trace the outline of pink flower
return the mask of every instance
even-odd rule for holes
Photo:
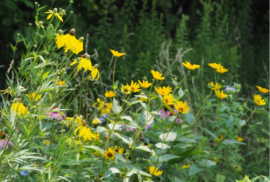
[[[66,114],[65,113],[55,112],[52,112],[45,114],[48,115],[52,118],[50,119],[55,119],[59,120],[59,121],[64,119],[66,116]]]
[[[169,111],[171,110],[166,111],[165,109],[162,109],[158,111],[160,115],[160,116],[163,120],[163,117],[165,119],[169,117],[170,116],[176,116],[178,112],[174,107],[170,106],[173,112]],[[177,124],[183,123],[183,121],[179,118],[177,118],[176,121]]]
[[[2,139],[4,140],[0,140],[0,150],[4,149],[8,149],[9,145],[11,147],[14,147],[14,144],[10,141],[7,140],[9,139]]]

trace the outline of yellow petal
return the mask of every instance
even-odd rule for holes
[[[47,20],[49,20],[51,18],[53,14],[51,14],[47,16]]]

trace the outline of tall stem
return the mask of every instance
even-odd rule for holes
[[[115,57],[114,65],[113,74],[113,91],[114,89],[114,83],[115,75],[115,71],[116,59],[118,58]]]

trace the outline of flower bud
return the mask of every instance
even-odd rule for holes
[[[87,124],[85,120],[82,122],[82,123],[83,126],[87,126]]]
[[[244,108],[242,106],[237,109],[242,112],[243,110],[244,112]]]
[[[98,64],[95,64],[93,67],[97,69],[98,68]]]
[[[70,14],[73,14],[73,11],[70,11]]]
[[[79,40],[81,42],[83,42],[84,38],[85,37],[80,37]]]
[[[55,13],[57,13],[58,10],[56,9],[58,8],[54,8],[53,11]]]
[[[63,15],[66,15],[66,13],[65,9],[62,9],[61,12]]]
[[[234,87],[228,86],[227,86],[225,90],[225,92],[226,90],[228,94],[234,94],[236,90],[235,89]]]
[[[242,89],[241,88],[241,84],[234,83],[234,88],[238,90]]]
[[[87,55],[86,58],[89,59],[90,59],[90,55]]]
[[[70,35],[74,36],[75,34],[75,29],[74,28],[70,30],[69,33]]]
[[[74,115],[75,120],[78,116],[76,115]]]
[[[29,23],[29,26],[32,26],[32,23]]]
[[[70,3],[74,3],[73,0],[70,0]]]

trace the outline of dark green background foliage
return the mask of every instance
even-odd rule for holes
[[[177,66],[170,67],[166,65],[177,59],[177,53],[192,49],[186,53],[182,61],[189,61],[193,64],[202,64],[199,74],[196,70],[188,79],[187,83],[191,83],[192,76],[194,76],[195,86],[201,94],[206,95],[207,83],[214,80],[214,70],[207,65],[212,62],[220,63],[230,71],[221,78],[226,78],[226,85],[235,82],[243,84],[241,94],[251,98],[255,90],[255,86],[259,85],[265,88],[269,88],[269,41],[269,2],[264,0],[255,1],[249,0],[242,1],[230,0],[195,0],[191,1],[183,0],[127,0],[123,1],[117,0],[74,0],[74,3],[70,6],[64,19],[69,19],[61,29],[67,31],[72,28],[76,28],[76,38],[89,34],[89,42],[88,53],[92,55],[97,51],[99,57],[91,59],[94,64],[99,64],[103,82],[110,83],[112,66],[110,64],[112,56],[109,49],[114,49],[127,54],[118,59],[116,75],[116,80],[129,83],[131,79],[136,81],[144,75],[151,79],[150,69],[161,70],[167,78],[174,77],[179,79],[182,75]],[[17,33],[19,33],[29,40],[34,37],[35,23],[35,14],[34,1],[26,0],[0,0],[0,17],[1,21],[0,38],[0,65],[6,66],[1,68],[0,85],[1,89],[6,89],[5,80],[6,72],[13,57],[13,53],[9,43],[14,45]],[[268,155],[269,151],[269,143],[267,139],[269,134],[267,129],[261,132],[262,128],[268,128],[268,122],[255,117],[255,119],[249,123],[242,135],[248,145],[241,148],[241,153],[245,160],[241,165],[245,174],[260,174],[267,175],[269,171]],[[55,0],[51,8],[52,0],[43,1],[39,0],[40,6],[46,6],[44,12],[55,7],[65,9],[69,4],[68,0]],[[21,52],[25,49],[24,44],[20,41],[16,54],[14,72],[20,63]],[[46,14],[41,13],[38,18],[48,24]],[[70,10],[75,12],[68,18]]]

